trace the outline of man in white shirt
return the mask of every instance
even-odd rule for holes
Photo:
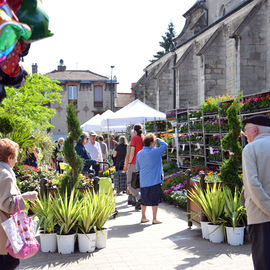
[[[89,153],[92,159],[99,162],[103,162],[102,154],[101,150],[100,145],[96,140],[96,136],[97,136],[96,132],[92,131],[90,132],[89,133],[89,141],[85,146],[86,149]],[[96,176],[98,176],[99,172],[102,172],[102,168],[101,170],[99,163],[98,165],[93,166],[93,168],[95,171]]]

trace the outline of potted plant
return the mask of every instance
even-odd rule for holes
[[[74,252],[75,231],[80,214],[80,201],[77,190],[73,189],[70,193],[66,190],[64,194],[59,193],[55,198],[55,201],[53,211],[60,229],[57,235],[58,252],[62,254],[69,254]]]
[[[79,231],[78,235],[78,239],[79,251],[82,252],[92,252],[95,250],[96,244],[96,239],[95,226],[97,218],[99,215],[99,209],[97,206],[98,195],[93,191],[94,192],[86,192],[81,202],[80,217],[79,215],[78,223]]]
[[[37,225],[37,229],[39,228],[43,229],[40,232],[40,237],[41,251],[44,252],[55,252],[56,250],[57,245],[56,234],[54,230],[56,223],[55,217],[53,212],[54,204],[54,198],[49,194],[48,198],[44,195],[34,202],[32,203],[30,207],[34,214],[34,216],[38,217],[39,221]]]
[[[95,202],[96,206],[96,210],[99,214],[98,215],[95,223],[96,229],[97,238],[96,241],[96,247],[98,248],[102,248],[106,247],[107,234],[108,232],[106,228],[104,228],[104,226],[107,221],[114,212],[115,210],[115,200],[113,195],[113,191],[110,191],[110,192],[106,194],[102,192],[98,192],[96,195],[96,199]]]
[[[245,225],[244,227],[245,222],[246,212],[241,200],[243,192],[243,188],[241,192],[239,192],[236,188],[234,192],[232,192],[228,187],[224,187],[223,192],[225,200],[225,207],[224,209],[225,213],[225,217],[227,221],[226,228],[227,240],[230,245],[243,245],[244,239],[244,233]]]
[[[211,188],[208,184],[205,190],[197,185],[194,185],[194,189],[189,191],[189,199],[193,201],[198,207],[200,207],[203,213],[207,218],[209,222],[208,226],[209,241],[216,243],[220,243],[224,241],[223,227],[224,219],[223,214],[224,216],[224,210],[225,200],[223,196],[222,188],[215,182]]]

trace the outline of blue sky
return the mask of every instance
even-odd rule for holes
[[[138,0],[134,1],[128,0],[78,0],[74,1],[68,0],[43,0],[39,7],[45,10],[50,19],[50,30],[54,33],[53,37],[32,43],[29,53],[24,59],[24,66],[30,73],[32,63],[38,63],[38,72],[43,73],[49,72],[55,69],[62,58],[68,70],[81,69],[86,69],[102,75],[110,77],[111,71],[110,65],[114,65],[113,73],[119,82],[118,91],[122,92],[126,92],[130,91],[131,83],[137,81],[143,74],[143,69],[150,63],[149,61],[156,52],[160,50],[159,41],[161,41],[161,37],[167,30],[168,25],[171,21],[175,24],[176,36],[180,33],[184,25],[185,21],[182,16],[197,0],[169,0],[165,1],[157,0]]]

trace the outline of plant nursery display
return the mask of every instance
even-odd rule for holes
[[[55,228],[56,224],[57,224],[55,216],[53,212],[54,204],[54,198],[50,194],[47,196],[43,195],[37,200],[31,204],[31,209],[34,213],[34,217],[38,217],[39,220],[37,225],[37,229],[39,228],[41,229],[40,233],[40,237],[41,251],[44,252],[55,252],[57,248],[57,242]]]
[[[223,222],[224,211],[225,201],[222,190],[221,186],[214,183],[212,188],[208,185],[207,185],[205,190],[195,184],[194,189],[190,190],[188,195],[189,199],[193,201],[197,206],[201,208],[203,213],[207,218],[210,223],[208,225],[208,232],[210,241],[215,243],[219,243],[224,241],[224,236],[222,228]]]

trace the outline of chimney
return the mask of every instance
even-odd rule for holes
[[[38,73],[38,67],[37,63],[33,64],[32,65],[32,74]]]
[[[58,66],[58,71],[65,71],[66,69],[66,65],[65,67],[63,59],[60,59],[59,63],[60,63]]]

